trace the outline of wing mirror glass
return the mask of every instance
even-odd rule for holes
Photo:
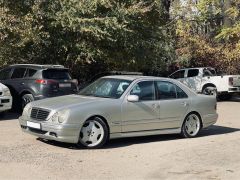
[[[139,100],[139,96],[135,95],[128,95],[127,100],[130,102],[138,102]]]

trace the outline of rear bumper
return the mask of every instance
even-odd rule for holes
[[[23,132],[45,139],[59,141],[59,142],[76,143],[78,142],[80,130],[80,125],[76,124],[53,124],[45,121],[45,122],[33,120],[29,118],[29,119],[24,118],[26,117],[21,116],[19,119],[19,123]],[[38,123],[40,124],[40,129],[38,129],[32,128],[27,126],[27,121]]]
[[[205,128],[216,123],[218,118],[218,114],[217,113],[215,114],[211,114],[205,115],[202,117],[203,127],[204,128]]]
[[[0,96],[0,112],[2,112],[8,110],[12,108],[12,97],[10,96]]]

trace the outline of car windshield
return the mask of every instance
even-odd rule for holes
[[[110,78],[100,78],[79,92],[79,95],[90,96],[108,98],[112,98],[116,99],[121,97],[121,96],[125,91],[128,87],[130,85],[131,81],[127,80]]]

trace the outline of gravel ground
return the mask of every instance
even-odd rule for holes
[[[184,139],[176,135],[166,135],[120,139],[110,141],[103,149],[95,150],[89,150],[77,149],[74,145],[47,141],[42,141],[33,136],[23,133],[20,128],[18,123],[16,114],[9,114],[4,118],[0,120],[0,179],[202,179],[239,179],[240,173],[240,100],[236,99],[228,102],[218,102],[218,108],[219,118],[216,124],[201,132],[199,137],[191,139]]]

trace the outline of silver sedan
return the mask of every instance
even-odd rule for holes
[[[216,104],[216,97],[197,94],[181,83],[173,79],[153,77],[137,76],[108,76],[99,79],[84,89],[78,94],[58,97],[32,102],[25,107],[22,115],[18,120],[23,131],[44,139],[60,141],[62,142],[75,143],[88,148],[98,148],[105,144],[108,139],[138,136],[142,136],[162,134],[182,134],[182,136],[189,138],[197,136],[200,130],[213,124],[217,121]]]

